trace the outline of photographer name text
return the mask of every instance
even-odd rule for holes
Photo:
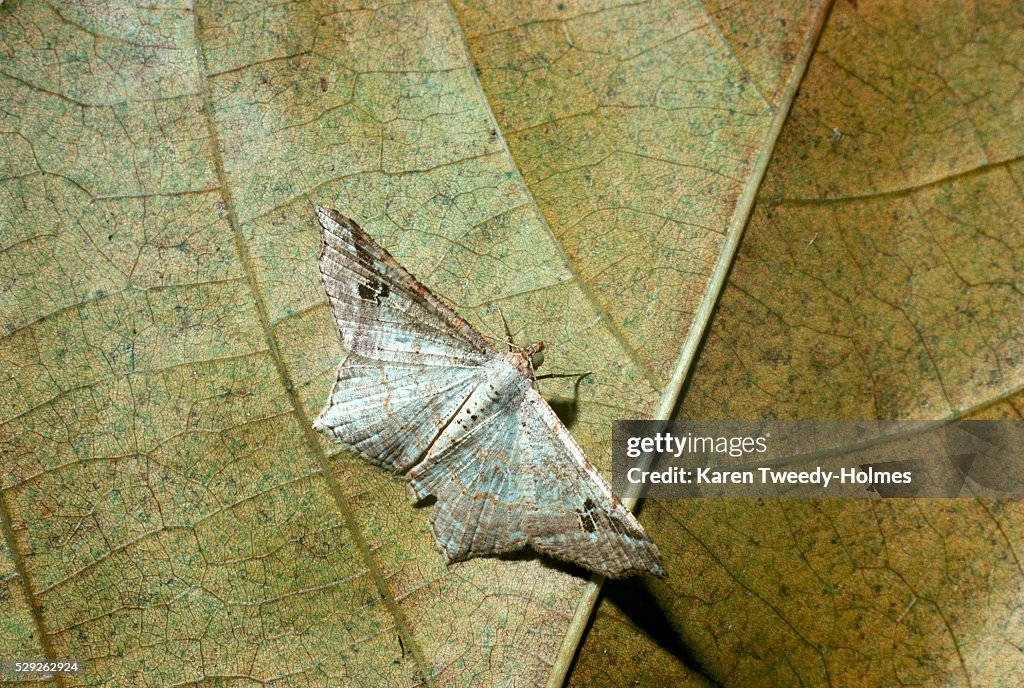
[[[819,468],[812,470],[777,470],[767,467],[740,470],[703,467],[689,469],[674,467],[656,472],[634,467],[627,471],[627,480],[634,485],[651,484],[710,485],[743,484],[781,485],[816,484],[826,488],[833,480],[840,484],[872,485],[879,484],[911,484],[912,478],[911,471],[880,471],[873,468],[844,468],[838,471],[832,471]]]

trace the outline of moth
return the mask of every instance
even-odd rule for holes
[[[471,325],[425,287],[352,220],[331,209],[317,208],[323,241],[318,263],[320,274],[343,345],[350,353],[337,370],[337,379],[314,428],[387,470],[407,474],[410,496],[417,503],[435,497],[429,520],[438,545],[449,563],[512,552],[525,547],[612,578],[647,572],[664,575],[657,548],[631,513],[617,499],[534,385],[543,343],[523,347],[507,342],[504,350],[497,349]]]

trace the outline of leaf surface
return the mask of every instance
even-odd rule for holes
[[[684,418],[890,418],[1021,417],[1020,390],[1024,388],[1022,267],[1021,70],[1024,61],[1020,7],[1010,4],[838,3],[834,7],[780,138],[679,413]],[[658,628],[645,627],[625,592],[611,587],[579,656],[570,686],[622,685],[630,670],[608,661],[614,647],[628,647],[635,663],[651,668],[644,685],[674,685],[679,671],[700,674],[723,686],[992,686],[1015,685],[1024,671],[1021,653],[1021,508],[1016,501],[937,500],[851,501],[764,501],[679,500],[648,502],[640,518],[665,553],[670,577],[651,584],[647,604],[665,615]]]
[[[4,539],[3,649],[88,660],[89,673],[59,683],[297,685],[540,685],[557,680],[594,587],[579,573],[537,559],[475,560],[447,568],[432,542],[426,510],[409,507],[403,482],[322,441],[310,429],[342,354],[316,273],[315,203],[341,208],[488,335],[500,333],[499,305],[522,339],[547,341],[552,372],[594,371],[581,385],[545,383],[544,393],[573,418],[572,431],[599,468],[608,469],[610,421],[657,414],[679,389],[826,11],[823,2],[783,2],[766,14],[760,3],[439,3],[198,3],[167,6],[32,4],[7,1],[0,8],[0,132],[6,153],[0,188],[0,437]],[[659,630],[689,623],[696,638],[654,650],[663,660],[644,669],[700,685],[689,664],[667,661],[694,647],[697,664],[753,672],[735,617],[784,606],[754,587],[749,608],[719,610],[717,594],[738,601],[719,546],[743,554],[729,513],[717,520],[722,530],[680,539],[680,514],[666,506],[643,516],[676,567],[666,586],[690,581],[694,589],[656,588],[638,603],[663,605]],[[972,126],[939,106],[927,140],[915,146],[899,124],[913,108],[881,116],[873,151],[828,174],[803,170],[798,146],[784,184],[769,177],[762,196],[784,200],[818,195],[899,194],[929,167],[966,178],[989,165],[959,151]],[[748,622],[770,647],[797,647],[790,661],[813,680],[821,647],[804,641],[800,620],[779,624]],[[997,55],[1008,88],[988,91],[963,76],[959,96],[977,119],[1012,102],[1013,56]],[[620,614],[612,636],[623,640],[613,657],[648,657],[645,635]],[[712,377],[690,389],[686,410],[703,398],[734,398],[744,386]],[[1010,160],[1012,125],[986,127],[984,156]],[[628,676],[592,661],[585,646],[573,681]],[[904,72],[879,59],[877,79],[898,102]],[[685,614],[687,600],[710,600],[702,611],[729,642]],[[866,542],[852,567],[876,560],[882,539]],[[964,39],[963,64],[978,65],[985,50]],[[834,411],[835,394],[812,394],[814,378],[803,395]],[[905,179],[876,161],[880,150],[892,166],[910,156]],[[783,285],[771,268],[750,278],[759,286]],[[798,110],[784,140],[801,141]],[[921,52],[893,38],[908,64]],[[949,361],[970,360],[954,347]]]

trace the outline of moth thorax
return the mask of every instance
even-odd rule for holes
[[[529,357],[520,351],[513,351],[505,354],[506,361],[521,375],[525,377],[532,377],[532,370]]]
[[[537,342],[527,347],[519,348],[504,355],[506,359],[522,376],[533,379],[534,375],[534,371],[542,364],[544,359],[543,352],[544,346],[543,342]]]

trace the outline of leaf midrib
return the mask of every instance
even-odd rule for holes
[[[558,251],[558,257],[568,272],[572,275],[572,279],[584,295],[592,311],[597,314],[605,328],[613,337],[632,363],[637,367],[656,391],[660,386],[656,376],[650,366],[627,340],[624,335],[613,323],[610,316],[600,305],[589,284],[578,274],[573,263],[540,208],[508,146],[504,134],[481,82],[473,60],[466,33],[450,0],[445,0],[444,4],[449,14],[449,19],[453,27],[457,29],[457,39],[464,64],[470,75],[473,85],[477,91],[479,100],[488,119],[488,124],[497,134],[501,152],[508,169],[512,171],[516,182],[528,199],[527,203],[537,224],[548,236]]]
[[[12,559],[19,582],[19,588],[29,609],[44,657],[47,662],[55,662],[60,661],[52,645],[43,620],[41,610],[34,596],[29,588],[25,563],[17,547],[17,542],[8,510],[6,501],[3,497],[3,491],[0,489],[0,528],[3,532],[5,543]],[[55,674],[54,679],[59,687],[66,685],[62,674]]]
[[[214,114],[212,98],[208,80],[209,72],[202,44],[198,13],[193,10],[193,26],[197,72],[200,83],[204,115],[212,147],[212,155],[221,196],[224,203],[233,241],[272,361],[295,417],[301,427],[307,450],[313,454],[337,508],[341,512],[348,530],[372,578],[379,594],[393,617],[404,646],[412,655],[427,686],[432,686],[432,673],[420,647],[417,643],[397,602],[373,556],[369,546],[360,529],[354,513],[347,502],[285,365],[269,317],[265,301],[256,278],[252,259],[242,232],[222,158],[219,132]]]

